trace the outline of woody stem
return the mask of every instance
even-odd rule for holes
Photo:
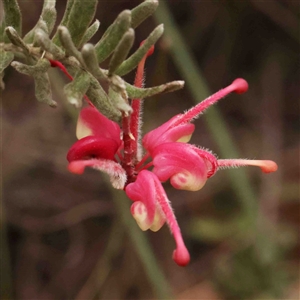
[[[124,154],[122,162],[122,166],[126,172],[127,176],[127,184],[135,181],[136,176],[135,171],[134,164],[136,153],[136,149],[134,146],[135,140],[130,130],[130,117],[123,114],[122,119],[123,136],[124,150]]]

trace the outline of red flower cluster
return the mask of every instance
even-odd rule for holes
[[[161,183],[169,180],[173,187],[177,189],[196,191],[202,188],[209,177],[213,176],[219,169],[230,167],[249,166],[259,166],[263,172],[267,173],[276,171],[277,167],[275,162],[267,160],[227,159],[220,160],[210,152],[188,143],[195,127],[191,122],[206,109],[231,92],[242,93],[247,92],[248,86],[246,80],[238,78],[227,87],[216,93],[184,113],[177,115],[159,127],[146,134],[140,144],[140,123],[141,99],[134,99],[130,102],[134,112],[129,116],[123,115],[122,122],[122,128],[116,123],[108,119],[93,107],[84,108],[80,114],[77,126],[77,141],[68,152],[69,170],[74,173],[81,174],[87,166],[95,168],[108,174],[113,186],[118,189],[124,189],[127,195],[133,202],[131,212],[137,223],[142,230],[158,231],[166,221],[176,241],[176,249],[173,254],[174,261],[181,266],[187,265],[191,258],[185,246],[180,230],[169,200]],[[138,67],[135,83],[136,87],[141,87],[144,70],[145,56]],[[152,53],[152,48],[148,55]]]

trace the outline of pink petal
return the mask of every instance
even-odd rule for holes
[[[159,180],[163,182],[169,179],[174,188],[187,190],[196,191],[202,188],[206,181],[209,169],[206,160],[201,157],[193,148],[191,145],[182,143],[165,143],[156,147],[153,152],[153,163],[154,167],[153,172],[158,176]]]
[[[68,152],[67,156],[67,160],[70,162],[76,160],[88,159],[93,158],[101,158],[105,159],[114,160],[114,156],[119,146],[115,140],[107,138],[103,138],[98,136],[88,136],[75,142]]]
[[[150,153],[152,153],[153,149],[157,146],[164,143],[173,142],[188,142],[191,136],[195,129],[195,125],[188,123],[178,125],[173,127],[173,125],[181,115],[177,115],[159,127],[151,131],[144,136],[143,140],[143,144],[145,148]]]
[[[104,138],[114,139],[119,145],[121,144],[120,133],[120,128],[118,124],[110,120],[99,112],[96,108],[92,107],[87,107],[82,109],[79,116],[78,120],[76,133],[78,140],[82,138],[89,135],[100,136]]]
[[[154,221],[155,210],[159,210],[159,215],[165,219],[174,237],[176,244],[176,248],[173,253],[173,258],[176,263],[181,266],[184,266],[188,264],[190,260],[190,256],[185,246],[180,229],[170,203],[162,186],[155,174],[147,170],[142,170],[138,176],[136,182],[129,184],[125,189],[126,193],[130,199],[139,203],[133,207],[132,211],[135,215],[136,210],[140,210],[139,215],[139,222],[147,219],[148,224],[142,224],[146,230],[149,226],[150,220]],[[150,228],[151,229],[158,229],[156,228]]]
[[[98,170],[103,172],[109,175],[110,179],[111,182],[114,188],[119,189],[123,189],[125,185],[127,178],[125,170],[121,167],[121,165],[113,161],[104,159],[91,159],[87,160],[79,160],[71,161],[69,164],[68,168],[70,172],[77,174],[82,174],[84,171],[85,167],[91,167]]]
[[[156,207],[156,196],[154,183],[153,178],[153,174],[149,171],[141,171],[138,175],[136,181],[127,185],[125,189],[127,196],[133,201],[140,201],[144,204],[147,211],[147,222],[150,227],[154,219]]]

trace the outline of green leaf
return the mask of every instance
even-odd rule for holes
[[[3,50],[0,50],[0,73],[2,73],[9,65],[13,59],[14,58],[14,54],[11,52],[7,52]]]
[[[50,62],[46,59],[40,59],[37,64],[33,66],[25,64],[15,61],[10,64],[19,72],[26,75],[33,76],[35,84],[35,94],[38,101],[45,103],[52,107],[56,107],[57,103],[52,99],[51,87],[49,77],[47,71],[50,66]]]
[[[68,55],[76,57],[78,61],[82,63],[82,59],[81,54],[77,49],[72,40],[69,30],[64,26],[59,26],[58,31],[60,40],[62,45],[66,50]]]
[[[111,88],[109,88],[109,94],[108,94],[115,108],[116,108],[120,111],[122,111],[125,115],[126,116],[130,115],[132,112],[133,111],[131,106],[129,105],[127,100],[123,98],[121,94],[120,93],[115,91]]]
[[[11,52],[7,52],[3,50],[0,50],[0,89],[4,90],[5,86],[4,81],[3,83],[4,71],[7,66],[8,67],[11,62],[14,58],[14,54]]]
[[[142,3],[133,9],[131,10],[132,16],[131,27],[134,28],[138,27],[142,22],[154,13],[159,4],[157,0],[149,0],[142,2]]]
[[[2,22],[0,25],[0,42],[4,42],[5,34],[5,23],[3,19]]]
[[[56,107],[57,105],[57,103],[52,99],[51,86],[49,77],[47,73],[42,73],[38,76],[34,76],[35,88],[35,94],[38,101],[49,105],[51,107]]]
[[[133,44],[134,40],[134,31],[131,27],[123,36],[116,48],[110,61],[109,65],[109,69],[108,76],[112,75],[115,71],[121,64],[126,58]]]
[[[98,61],[100,63],[106,59],[115,49],[121,39],[126,31],[129,29],[131,21],[131,12],[128,10],[124,10],[126,11],[121,12],[115,21],[108,29],[99,42],[95,45],[95,49]]]
[[[32,43],[34,42],[35,32],[37,29],[42,29],[49,35],[50,35],[54,27],[56,20],[57,13],[55,7],[56,0],[44,0],[44,3],[40,18],[40,19],[34,27],[34,28],[29,31],[25,36],[23,40],[27,43]],[[45,30],[44,25],[45,23],[47,30],[46,28]]]
[[[100,25],[100,24],[99,20],[96,20],[86,31],[79,46],[79,48],[80,48],[92,38],[98,30]]]
[[[56,21],[57,13],[55,8],[56,0],[44,0],[43,10],[42,11],[41,18],[46,22],[48,29],[48,34],[50,35],[54,27]]]
[[[64,13],[63,17],[60,24],[58,25],[62,26],[66,26],[68,22],[70,13],[73,6],[75,0],[68,0],[67,3]],[[56,45],[60,45],[60,42],[58,32],[56,32],[52,40]]]
[[[47,25],[45,21],[41,19],[39,19],[39,20],[33,29],[27,33],[23,39],[23,41],[27,44],[33,44],[33,46],[38,46],[35,39],[35,34],[38,29],[40,29],[44,31],[44,32],[48,34],[48,29]]]
[[[14,28],[21,37],[22,34],[22,17],[20,9],[17,1],[15,0],[3,0],[5,21],[5,27],[10,26]]]
[[[74,45],[78,46],[81,42],[85,33],[94,17],[98,1],[96,0],[84,0],[86,1],[79,0],[75,0],[72,6],[68,19],[66,26],[70,32]]]
[[[110,119],[119,122],[121,117],[121,112],[116,109],[112,104],[108,96],[96,79],[92,80],[91,81],[91,85],[88,90],[86,94],[87,95],[89,99],[101,113]]]
[[[30,54],[28,53],[30,52],[28,46],[26,44],[19,35],[18,33],[13,27],[9,26],[5,28],[5,31],[7,36],[12,43],[17,46],[23,49],[26,54]]]
[[[154,45],[161,36],[163,34],[164,28],[162,23],[161,25],[157,26],[148,37],[135,53],[132,54],[128,59],[124,61],[121,65],[116,71],[115,73],[119,75],[120,76],[122,76],[128,73],[132,70],[137,67],[137,66],[141,60],[146,54],[151,47],[153,45]]]
[[[90,86],[90,75],[87,73],[83,71],[84,72],[78,72],[73,81],[68,84],[64,87],[64,92],[69,102],[75,106],[75,107],[80,108],[82,105],[82,99]]]
[[[107,76],[104,73],[99,67],[98,64],[99,64],[96,56],[96,52],[94,46],[91,44],[85,44],[82,49],[81,51],[82,57],[89,72],[99,80],[103,79],[107,80]]]
[[[128,94],[128,97],[132,99],[141,99],[153,96],[159,94],[171,92],[178,90],[184,87],[184,81],[174,81],[172,82],[171,82],[154,87],[148,88],[139,88],[125,82],[126,90]]]
[[[53,55],[55,59],[62,59],[65,55],[64,51],[50,40],[49,36],[41,29],[37,29],[35,33],[35,38],[36,42],[40,45],[42,49],[49,52]]]

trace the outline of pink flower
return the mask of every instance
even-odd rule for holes
[[[183,266],[189,263],[190,256],[186,248],[176,219],[170,203],[161,183],[169,180],[174,188],[192,191],[197,191],[204,186],[208,178],[214,175],[216,171],[223,168],[245,166],[259,166],[266,173],[277,171],[277,166],[275,162],[267,160],[225,159],[220,160],[208,150],[202,149],[188,143],[195,127],[191,122],[210,106],[231,92],[242,93],[247,92],[248,86],[246,80],[238,78],[227,87],[221,90],[182,114],[177,115],[159,127],[146,134],[142,140],[142,144],[145,150],[143,154],[140,143],[141,99],[130,100],[133,111],[131,116],[122,116],[122,131],[118,124],[108,119],[93,107],[84,108],[80,114],[77,127],[77,136],[79,140],[72,146],[68,153],[67,158],[69,162],[69,170],[74,173],[81,174],[86,167],[92,167],[108,174],[113,186],[118,189],[124,189],[127,195],[133,202],[131,212],[137,223],[142,230],[158,231],[166,222],[169,227],[177,245],[172,257],[178,265]],[[146,55],[139,65],[134,86],[141,87]]]

